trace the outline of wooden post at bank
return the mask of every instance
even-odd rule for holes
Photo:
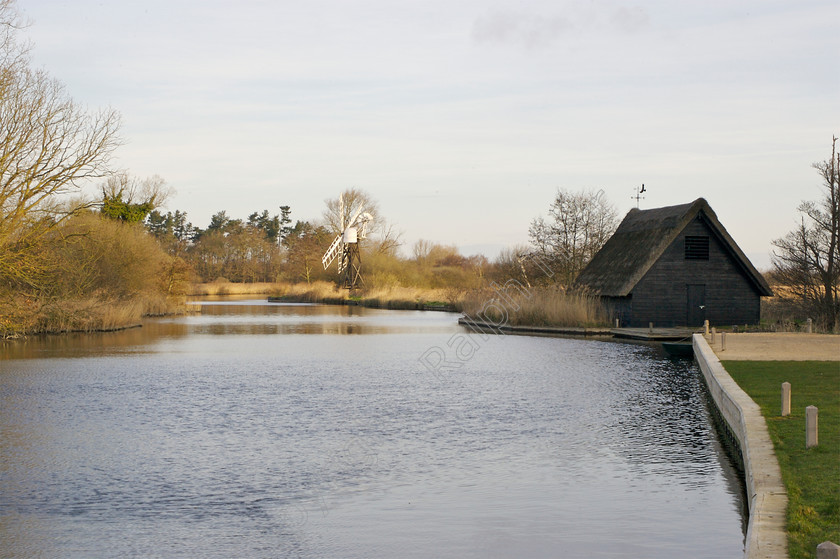
[[[814,406],[808,406],[806,409],[806,448],[811,448],[818,445],[818,408]]]
[[[704,335],[707,336],[709,335],[709,322],[708,320],[704,320]]]
[[[791,407],[791,384],[788,382],[783,382],[781,386],[782,386],[781,407],[781,415],[785,417],[790,415]]]
[[[721,332],[721,351],[725,351],[726,347],[726,334],[725,332]]]
[[[817,559],[840,559],[840,546],[830,541],[825,541],[817,546]]]
[[[811,318],[808,318],[807,321],[807,333],[810,334],[812,333],[813,322]]]
[[[711,329],[711,340],[710,345],[714,345],[716,342],[716,329],[717,328],[713,327]]]

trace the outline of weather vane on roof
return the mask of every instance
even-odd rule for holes
[[[643,185],[642,183],[641,187],[636,187],[636,192],[635,196],[631,197],[631,199],[636,199],[637,209],[639,208],[639,201],[645,198],[641,195],[646,191],[644,183]]]

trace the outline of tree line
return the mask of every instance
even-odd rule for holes
[[[224,209],[213,215],[207,227],[203,229],[188,222],[187,212],[151,210],[142,222],[147,231],[156,238],[169,254],[182,259],[194,281],[267,282],[297,282],[334,281],[336,272],[323,269],[322,257],[339,232],[340,216],[334,215],[338,208],[337,199],[327,199],[322,219],[292,221],[292,208],[287,205],[279,206],[280,212],[272,215],[268,210],[255,211],[245,218],[229,216]],[[401,234],[381,216],[376,202],[368,193],[356,188],[344,190],[342,196],[348,200],[363,200],[367,211],[372,211],[374,217],[370,237],[362,244],[366,286],[373,287],[402,285],[417,287],[458,287],[475,286],[487,259],[480,256],[465,257],[460,255],[456,247],[420,240],[415,247],[412,256],[406,257],[400,254]]]

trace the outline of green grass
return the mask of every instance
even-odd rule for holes
[[[726,361],[722,363],[733,378],[760,407],[774,445],[789,499],[787,515],[789,556],[794,559],[815,557],[817,545],[827,540],[840,544],[840,362],[782,362]],[[818,406],[818,447],[805,449],[805,408],[810,405]],[[781,386],[783,382],[791,382],[791,416],[781,418]]]

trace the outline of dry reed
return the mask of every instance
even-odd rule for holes
[[[454,310],[460,307],[465,291],[456,289],[436,289],[395,286],[366,288],[352,292],[338,287],[333,283],[324,281],[317,281],[309,283],[289,283],[283,282],[246,284],[217,281],[212,283],[193,284],[188,292],[192,296],[225,296],[248,295],[266,295],[283,300],[317,303],[336,304],[355,304],[371,307],[394,309],[416,309],[446,307]]]
[[[193,283],[187,288],[187,296],[217,296],[240,295],[262,295],[273,294],[285,284],[281,283],[235,283],[224,280],[218,280],[208,283]]]
[[[526,288],[518,284],[515,289],[491,290],[487,289],[471,292],[464,302],[463,312],[472,319],[490,321],[497,324],[524,326],[589,327],[610,325],[610,318],[597,297],[586,293],[570,292],[554,287]]]
[[[28,299],[8,300],[0,306],[0,339],[39,334],[47,334],[71,332],[89,332],[118,330],[139,325],[144,317],[184,313],[186,308],[183,298],[170,298],[157,294],[138,294],[129,298],[109,298],[96,294],[87,298],[39,301]]]

